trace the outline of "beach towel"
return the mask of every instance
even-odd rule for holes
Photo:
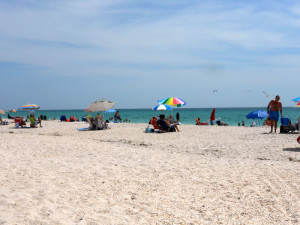
[[[87,128],[77,128],[78,131],[89,131],[90,130],[89,127],[85,127]]]

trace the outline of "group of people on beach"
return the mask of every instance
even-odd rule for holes
[[[228,123],[227,123],[223,121],[222,122],[220,118],[219,118],[215,121],[216,123],[216,125],[221,126],[229,126]],[[200,118],[195,118],[195,120],[196,124],[194,125],[207,125],[205,126],[209,125],[209,123],[207,122],[202,122],[201,123]],[[212,120],[210,121],[210,125],[214,125],[214,120]]]
[[[178,126],[180,123],[180,116],[178,112],[177,111],[176,117],[176,121],[173,116],[174,115],[170,115],[166,118],[164,114],[162,114],[157,117],[152,117],[149,122],[149,124],[152,124],[154,129],[152,131],[158,130],[160,132],[180,132]]]
[[[90,125],[89,129],[94,130],[107,129],[109,128],[107,124],[103,119],[103,118],[98,112],[94,119],[92,116],[87,116],[86,119],[87,121]]]

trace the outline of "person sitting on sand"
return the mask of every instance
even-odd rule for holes
[[[196,118],[195,121],[196,121],[196,125],[201,125],[200,120],[200,118]]]
[[[101,115],[98,113],[97,114],[95,117],[95,121],[96,120],[98,119],[103,120]]]
[[[102,116],[98,113],[95,117],[95,118],[94,122],[95,120],[96,129],[106,129],[107,125],[106,124],[103,120]]]
[[[159,120],[157,121],[157,125],[159,125],[162,131],[167,132],[173,132],[177,130],[179,133],[180,131],[178,127],[177,124],[171,124],[166,118],[165,120],[165,116],[166,115],[162,114],[159,116]]]
[[[228,123],[226,123],[223,121],[221,122],[222,126],[229,126]]]
[[[175,124],[176,122],[174,119],[173,115],[168,115],[170,116],[166,119],[172,124]]]
[[[42,121],[41,116],[39,116],[37,121],[38,121],[39,124],[41,128],[42,127],[41,123]]]
[[[30,127],[35,128],[36,128],[36,124],[38,123],[34,115],[32,114],[30,114],[29,119],[30,123]],[[40,117],[39,118],[40,120]]]
[[[149,124],[153,125],[153,128],[156,129],[160,129],[160,126],[157,125],[157,118],[156,117],[152,117],[149,122]]]
[[[92,117],[88,117],[88,119],[90,122],[90,129],[96,129],[96,124],[95,119],[91,116]]]

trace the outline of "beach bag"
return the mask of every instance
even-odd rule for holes
[[[145,133],[152,133],[152,129],[148,126],[149,127],[145,128]]]

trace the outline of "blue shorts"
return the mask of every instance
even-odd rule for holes
[[[270,111],[269,115],[269,119],[276,121],[280,120],[279,119],[279,111]]]

